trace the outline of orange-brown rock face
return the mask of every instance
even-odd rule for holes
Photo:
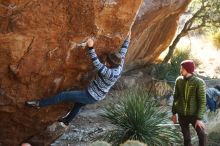
[[[136,21],[133,27],[132,32],[133,39],[131,43],[127,58],[127,61],[130,62],[134,59],[136,63],[145,63],[155,61],[160,54],[168,47],[172,40],[176,32],[177,27],[177,23],[180,15],[184,12],[191,0],[145,0],[140,10]]]
[[[26,100],[45,98],[52,96],[59,92],[73,87],[80,89],[84,87],[89,82],[92,68],[91,62],[86,51],[77,45],[92,36],[96,38],[95,46],[99,56],[104,57],[108,53],[112,51],[117,51],[132,25],[138,9],[141,4],[142,0],[31,0],[0,0],[0,115],[1,119],[0,126],[0,146],[17,145],[42,131],[49,124],[53,122],[59,117],[65,114],[70,106],[64,104],[38,109],[29,109],[23,105]],[[190,0],[169,0],[165,2],[162,0],[145,0],[132,30],[132,42],[129,51],[127,61],[131,62],[132,60],[143,59],[147,61],[152,61],[164,50],[171,41],[176,30],[178,17],[182,13]]]
[[[0,145],[17,145],[24,140],[36,134],[46,127],[50,123],[67,112],[67,106],[62,105],[43,108],[39,110],[26,108],[23,103],[27,100],[44,98],[55,94],[62,90],[65,90],[72,87],[77,88],[82,88],[90,81],[86,77],[88,71],[92,69],[91,62],[87,54],[86,50],[76,46],[81,42],[85,41],[88,37],[93,36],[97,39],[95,44],[98,54],[102,55],[112,51],[116,51],[122,42],[134,20],[137,11],[141,3],[141,0],[130,1],[124,0],[32,0],[0,0],[0,89],[1,93],[0,100],[0,115],[1,119],[0,126]]]

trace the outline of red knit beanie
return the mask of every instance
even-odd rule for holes
[[[193,73],[195,68],[195,64],[194,64],[193,60],[185,60],[181,62],[182,67],[189,73]]]

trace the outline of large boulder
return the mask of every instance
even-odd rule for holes
[[[143,65],[147,64],[147,63],[156,61],[160,54],[169,46],[172,41],[174,36],[175,36],[178,25],[178,21],[181,14],[184,12],[191,0],[144,0],[143,4],[140,10],[137,18],[132,30],[133,37],[127,57],[127,62],[129,62],[129,66],[126,68],[135,68],[136,66]]]
[[[43,130],[48,125],[67,112],[69,106],[62,105],[45,108],[39,110],[25,108],[24,103],[26,100],[46,98],[66,89],[71,88],[81,89],[88,83],[89,79],[85,79],[88,71],[92,70],[91,62],[86,51],[77,45],[84,41],[89,37],[94,36],[97,40],[95,44],[98,54],[103,56],[112,51],[116,51],[123,41],[134,21],[138,9],[142,0],[131,1],[123,0],[118,1],[112,0],[99,1],[95,0],[41,0],[36,0],[32,1],[26,0],[6,0],[1,2],[0,32],[0,76],[1,100],[0,115],[1,119],[0,126],[0,145],[17,145],[23,141]]]
[[[89,58],[86,51],[79,45],[89,37],[96,37],[95,46],[100,57],[104,59],[107,54],[113,51],[117,51],[127,34],[133,23],[132,34],[132,40],[127,57],[127,63],[131,62],[135,60],[143,60],[147,62],[155,60],[160,53],[169,45],[175,33],[179,16],[185,9],[190,0],[166,0],[144,0],[143,4],[135,22],[134,21],[138,10],[143,0],[127,1],[129,0],[24,0],[5,0],[0,2],[0,115],[1,119],[0,126],[0,145],[9,146],[18,145],[22,142],[35,137],[44,130],[47,126],[55,121],[59,117],[63,115],[70,109],[71,105],[62,104],[39,109],[30,109],[24,106],[25,101],[34,99],[47,98],[61,91],[71,89],[83,89],[88,83],[93,75],[93,69]],[[50,141],[53,139],[44,139],[43,136],[39,141]]]

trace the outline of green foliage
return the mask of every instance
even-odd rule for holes
[[[180,63],[184,60],[189,59],[190,55],[190,50],[188,49],[176,49],[176,50],[170,61],[170,63],[166,64],[160,64],[156,65],[153,71],[153,75],[156,76],[154,77],[160,80],[175,81],[175,79],[179,76],[180,68]]]
[[[207,145],[212,146],[218,146],[220,142],[219,136],[220,138],[220,132],[216,133],[218,132],[212,132],[214,133],[210,133],[208,136],[209,141],[208,142],[209,144]]]
[[[191,12],[194,18],[193,20],[192,18],[190,29],[194,30],[194,28],[205,28],[209,29],[215,27],[213,28],[218,28],[220,25],[220,0],[193,0],[190,5],[189,8],[190,14]]]
[[[149,145],[160,145],[167,146],[173,143],[179,143],[181,139],[179,133],[172,127],[163,127],[161,128],[160,124],[166,123],[170,122],[170,118],[167,113],[165,109],[158,107],[158,104],[149,97],[145,90],[139,88],[139,89],[128,90],[121,95],[122,99],[118,104],[112,104],[106,107],[102,116],[115,126],[115,129],[107,132],[102,138],[106,141],[111,142],[115,146],[117,146],[122,143],[128,140],[138,140]]]

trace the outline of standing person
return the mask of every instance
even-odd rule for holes
[[[125,56],[129,45],[130,39],[130,31],[129,34],[125,40],[119,52],[120,53],[112,53],[107,56],[107,65],[101,63],[97,56],[97,55],[94,48],[93,49],[94,42],[92,39],[88,39],[87,43],[88,49],[88,53],[92,61],[93,65],[97,71],[97,75],[96,79],[92,80],[91,82],[84,90],[80,91],[65,91],[58,94],[50,98],[47,98],[39,100],[28,101],[27,100],[26,105],[32,107],[43,107],[57,104],[61,102],[74,102],[74,105],[71,111],[64,117],[57,121],[62,122],[66,125],[70,125],[69,124],[72,120],[79,112],[82,106],[84,106],[87,104],[92,104],[105,98],[106,94],[108,93],[110,89],[120,77],[123,69],[123,67],[125,60]]]
[[[215,86],[210,88],[208,88],[206,89],[207,109],[210,109],[210,111],[214,111],[214,113],[219,106],[220,100],[220,86],[218,85]]]
[[[207,139],[205,131],[205,126],[202,120],[202,118],[205,112],[206,108],[205,82],[201,79],[193,74],[195,67],[194,62],[191,60],[186,60],[182,62],[181,63],[180,74],[181,74],[176,80],[174,90],[174,99],[172,109],[173,116],[171,118],[174,123],[177,123],[177,118],[176,114],[178,114],[178,118],[181,129],[183,134],[184,142],[184,146],[192,146],[191,142],[191,138],[189,126],[191,123],[192,125],[196,131],[199,139],[199,146],[206,146],[207,142]]]

